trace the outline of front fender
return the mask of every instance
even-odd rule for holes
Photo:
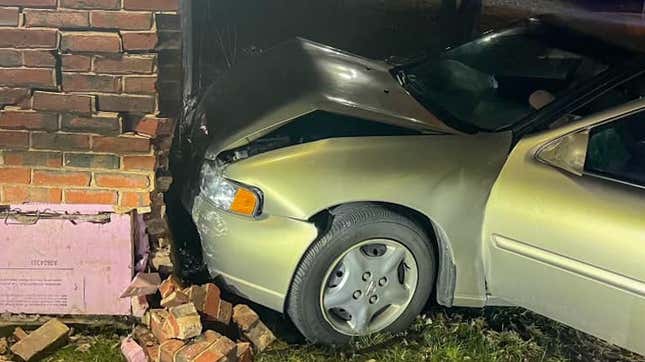
[[[491,188],[506,158],[512,140],[509,133],[473,135],[437,135],[337,138],[297,145],[268,152],[228,165],[224,171],[227,177],[260,188],[264,194],[264,214],[307,220],[321,211],[336,205],[367,201],[397,204],[416,210],[425,215],[443,230],[454,253],[457,272],[455,305],[483,305],[485,293],[480,240],[484,207]]]

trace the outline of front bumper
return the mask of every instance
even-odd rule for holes
[[[236,294],[280,312],[284,311],[285,303],[292,277],[303,255],[317,236],[317,228],[311,223],[289,218],[266,215],[253,219],[228,213],[217,208],[199,194],[194,199],[191,213],[200,234],[204,260],[212,277],[220,279]]]

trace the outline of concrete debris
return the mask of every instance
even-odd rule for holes
[[[252,362],[253,360],[253,353],[252,348],[250,343],[246,342],[238,342],[237,345],[237,361],[240,362]]]
[[[161,283],[161,279],[159,273],[138,273],[133,279],[130,285],[123,292],[120,297],[123,298],[138,296],[145,296],[155,294],[159,288]]]
[[[11,352],[24,361],[28,361],[36,359],[41,359],[47,354],[66,343],[70,330],[67,326],[56,319],[52,319],[16,343],[10,348]]]

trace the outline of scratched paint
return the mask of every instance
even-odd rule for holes
[[[74,224],[64,220],[40,220],[34,225],[7,224],[4,220],[0,220],[0,312],[50,314],[97,315],[130,315],[130,299],[120,299],[119,295],[130,283],[133,273],[133,243],[131,215],[112,214],[110,222],[102,225],[87,223]],[[23,211],[46,210],[77,212],[91,214],[110,210],[103,206],[79,205],[14,205]]]

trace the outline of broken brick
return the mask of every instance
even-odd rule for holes
[[[259,321],[248,331],[243,333],[244,338],[252,344],[256,351],[261,352],[265,350],[269,345],[273,343],[276,339],[275,335],[271,331],[263,322]]]
[[[134,296],[132,297],[131,298],[131,306],[132,314],[134,317],[141,318],[145,315],[146,312],[149,308],[149,304],[146,296]]]
[[[249,330],[259,321],[259,317],[249,306],[242,304],[238,304],[233,309],[233,320],[236,325],[241,332],[244,332]]]
[[[208,320],[211,321],[223,324],[223,325],[228,326],[230,323],[232,316],[232,311],[233,307],[231,303],[227,302],[228,301],[221,300],[219,304],[217,315],[213,318],[209,316]]]
[[[182,290],[176,290],[166,297],[161,301],[161,306],[165,308],[175,307],[189,302],[189,297]]]
[[[175,362],[192,362],[204,351],[211,345],[211,342],[204,339],[200,340],[196,340],[180,349],[175,355]]]
[[[176,276],[172,275],[165,280],[160,284],[159,289],[162,298],[166,298],[168,296],[173,292],[177,290],[183,289],[182,285],[178,278]]]
[[[171,339],[162,343],[159,348],[159,362],[174,362],[176,353],[185,345],[185,342],[175,339]]]
[[[237,359],[237,362],[252,362],[253,360],[253,350],[252,352],[251,344],[247,342],[238,342],[237,345],[237,351],[236,355]]]
[[[9,347],[7,339],[5,337],[1,337],[3,338],[0,338],[0,355],[3,355],[7,353]]]
[[[183,293],[187,295],[190,302],[194,304],[199,313],[203,307],[205,298],[206,295],[205,289],[197,285],[192,286],[184,289]]]
[[[276,338],[269,328],[260,320],[258,315],[249,307],[245,305],[237,305],[233,310],[233,321],[237,326],[245,340],[249,341],[257,351],[261,352],[267,348],[272,343],[276,340]]]
[[[219,288],[215,284],[209,283],[202,286],[204,290],[205,295],[204,302],[198,309],[209,319],[215,320],[217,318],[219,311],[221,297],[221,293]]]
[[[11,347],[11,352],[21,358],[22,360],[27,361],[34,359],[40,359],[53,350],[66,343],[69,331],[67,326],[56,319],[51,319],[39,328],[31,333],[23,339],[18,342]]]
[[[195,307],[191,302],[186,304],[169,308],[168,313],[168,318],[165,323],[164,329],[164,333],[170,333],[169,337],[184,340],[195,337],[201,334],[202,330],[201,318]]]
[[[144,296],[154,294],[159,289],[161,282],[160,277],[158,273],[138,273],[133,279],[131,283],[120,296],[121,298],[137,296]]]
[[[146,355],[151,362],[159,362],[159,344],[155,337],[149,329],[142,326],[136,326],[133,333],[134,340],[143,348]]]
[[[164,334],[163,327],[168,317],[169,313],[165,310],[156,309],[148,311],[149,319],[149,327],[154,336],[156,337],[159,342],[162,342],[169,338]]]
[[[22,340],[28,336],[28,332],[27,334],[21,327],[16,327],[13,333],[14,338],[18,341]]]
[[[231,340],[225,336],[221,336],[208,347],[207,351],[217,352],[225,356],[227,361],[235,361],[237,356],[237,345]]]
[[[144,350],[137,342],[130,338],[126,338],[122,340],[120,348],[123,355],[128,362],[147,362],[148,360]]]

